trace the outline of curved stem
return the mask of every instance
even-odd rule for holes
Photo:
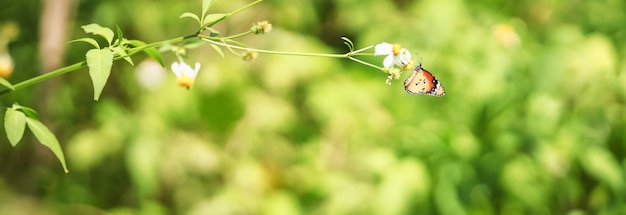
[[[219,38],[223,40],[226,39],[232,39],[244,36],[249,34],[253,32],[252,31],[248,31],[246,32],[245,32],[238,34],[225,37]]]
[[[348,57],[348,54],[337,54],[315,53],[293,52],[278,51],[274,51],[266,50],[251,48],[247,48],[233,45],[215,41],[213,41],[217,39],[202,35],[198,35],[199,38],[212,44],[231,48],[240,50],[249,51],[254,51],[260,53],[270,54],[283,55],[302,56],[323,57],[344,58]]]

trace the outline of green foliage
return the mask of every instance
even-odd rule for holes
[[[68,172],[64,155],[59,143],[59,142],[53,133],[44,125],[39,121],[35,119],[31,118],[26,118],[26,123],[31,131],[37,139],[41,144],[50,148],[57,158],[61,163],[65,172]]]
[[[96,48],[96,49],[100,49],[100,47],[98,43],[95,39],[91,38],[82,38],[74,40],[68,42],[68,43],[79,42],[85,42],[90,44]]]
[[[7,108],[5,113],[5,117],[4,124],[8,139],[11,145],[15,147],[22,137],[25,129],[26,123],[26,117],[24,113],[13,108]]]
[[[110,49],[104,48],[106,49],[92,49],[87,52],[86,57],[87,64],[89,67],[89,74],[91,78],[93,84],[94,90],[94,100],[98,100],[107,81],[110,75],[112,64],[113,58],[113,54]]]
[[[51,149],[61,163],[66,173],[68,172],[64,155],[59,143],[54,134],[44,125],[38,120],[37,114],[33,109],[16,104],[15,104],[10,108],[6,108],[4,124],[8,140],[14,148],[22,138],[26,125],[27,125],[39,142]]]
[[[114,33],[110,28],[103,27],[98,24],[93,23],[86,25],[80,27],[87,33],[89,33],[103,37],[108,43],[110,47],[113,41]]]
[[[207,25],[207,24],[211,25],[223,20],[224,19],[228,16],[228,14],[216,13],[214,14],[209,14],[204,17],[202,21],[201,25]]]
[[[212,44],[209,45],[223,58],[225,57],[224,53],[221,48],[216,45]]]
[[[183,18],[191,18],[197,21],[197,22],[200,26],[202,23],[200,19],[196,14],[188,12],[186,12],[182,14],[178,17],[182,19]]]
[[[162,57],[158,49],[157,49],[153,47],[149,47],[142,50],[147,54],[147,55],[151,57],[155,60],[163,67],[165,67]],[[142,47],[146,46],[146,43],[142,41],[136,40],[128,40],[125,42],[132,46],[137,47]]]

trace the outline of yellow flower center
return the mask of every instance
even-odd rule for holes
[[[194,79],[191,78],[184,75],[181,75],[177,80],[177,84],[182,87],[184,87],[188,89],[192,87],[194,83]]]
[[[401,50],[401,46],[398,44],[393,44],[392,49],[392,54],[393,52],[394,56],[398,56],[399,55]]]

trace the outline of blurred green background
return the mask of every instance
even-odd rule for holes
[[[223,59],[208,46],[190,50],[188,63],[203,63],[193,90],[178,87],[170,68],[161,69],[144,55],[133,56],[137,68],[118,60],[100,101],[96,102],[86,68],[1,97],[4,108],[15,102],[38,109],[43,121],[60,139],[71,172],[66,175],[50,150],[37,142],[29,131],[17,148],[10,147],[3,130],[0,140],[0,214],[453,214],[626,214],[626,85],[625,62],[626,30],[626,2],[618,0],[573,1],[526,0],[518,1],[407,0],[383,1],[341,0],[291,1],[267,0],[214,26],[227,36],[248,30],[255,21],[270,20],[275,30],[263,36],[247,36],[240,41],[257,48],[285,51],[346,53],[340,37],[347,36],[359,47],[385,42],[398,43],[423,57],[423,66],[436,75],[447,91],[444,97],[412,96],[404,92],[401,80],[385,86],[386,74],[345,59],[262,55],[254,62],[246,62],[230,53]],[[190,19],[177,19],[182,12],[199,13],[201,1],[129,0],[86,1],[82,0],[55,0],[33,1],[0,0],[0,23],[16,23],[20,34],[8,47],[16,68],[9,80],[12,84],[83,59],[90,45],[79,43],[65,44],[70,40],[87,36],[79,27],[93,22],[113,29],[118,24],[127,38],[155,42],[196,32],[196,24]],[[252,1],[218,1],[209,12],[230,12]],[[177,60],[172,53],[163,53],[167,65]],[[382,66],[382,56],[364,59]]]

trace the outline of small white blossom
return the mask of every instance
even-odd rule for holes
[[[185,87],[188,89],[192,87],[195,79],[201,66],[198,62],[196,63],[194,68],[193,69],[188,65],[185,62],[181,61],[180,63],[176,62],[173,63],[171,67],[173,71],[177,77],[177,82],[179,86]]]
[[[165,79],[166,75],[166,70],[159,63],[149,58],[142,61],[136,68],[136,76],[138,81],[141,86],[149,90],[154,90],[160,87]]]
[[[406,65],[410,62],[411,58],[411,53],[407,49],[403,48],[398,44],[392,44],[385,42],[375,45],[375,51],[374,55],[387,55],[384,60],[383,64],[385,68],[391,68],[394,64],[401,67]]]

